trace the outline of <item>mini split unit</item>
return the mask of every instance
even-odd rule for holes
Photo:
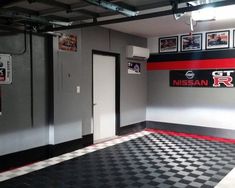
[[[129,46],[131,45],[127,46],[126,50],[126,54],[127,58],[136,59],[148,59],[150,55],[150,53],[149,49],[135,46]]]

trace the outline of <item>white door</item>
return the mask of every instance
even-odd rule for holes
[[[94,54],[93,57],[93,103],[94,127],[94,141],[103,140],[115,136],[116,117],[115,110],[115,57],[111,56],[98,55]]]

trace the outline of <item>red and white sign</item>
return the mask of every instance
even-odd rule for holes
[[[0,84],[11,84],[12,82],[12,60],[11,55],[7,54],[0,54]]]
[[[235,70],[233,69],[221,69],[219,70],[188,70],[170,71],[170,86],[173,87],[204,87],[223,88],[234,88],[235,82]]]
[[[212,72],[214,83],[213,82],[213,87],[221,87],[222,83],[223,84],[227,87],[234,87],[233,81],[233,77],[230,75],[235,72],[233,71],[235,70],[226,70],[224,71],[216,71]]]

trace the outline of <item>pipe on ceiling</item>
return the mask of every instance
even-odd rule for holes
[[[171,10],[173,9],[168,10],[150,13],[140,15],[129,17],[119,18],[108,20],[93,22],[79,24],[73,25],[66,27],[60,27],[52,28],[45,31],[56,31],[72,29],[88,27],[104,25],[119,23],[125,22],[134,21],[152,18],[159,17],[181,13],[190,12],[205,8],[210,7],[218,7],[230,5],[234,5],[235,3],[235,1],[233,0],[228,0],[224,1],[220,1],[218,2],[205,4],[187,7],[178,8],[175,10]]]
[[[134,16],[138,15],[139,12],[137,11],[133,11],[125,8],[116,4],[103,0],[84,0],[87,2],[91,4],[99,6],[112,11],[115,11],[127,16]]]

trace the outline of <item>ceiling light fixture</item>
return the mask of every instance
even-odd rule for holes
[[[216,20],[222,20],[231,19],[235,19],[235,13],[234,15],[235,9],[235,5],[229,5],[231,6],[227,6],[215,8],[216,16]]]
[[[211,7],[203,9],[197,11],[193,11],[192,14],[192,19],[195,21],[209,21],[214,20],[216,19],[215,10],[215,9]]]
[[[192,12],[192,18],[193,20],[198,22],[209,21],[222,20],[231,19],[235,19],[235,13],[234,15],[235,9],[235,5],[229,5],[231,6],[218,7],[216,8],[210,7],[195,11]]]
[[[54,25],[61,26],[70,26],[74,23],[73,22],[69,22],[57,21],[56,21],[50,21],[48,22]]]

